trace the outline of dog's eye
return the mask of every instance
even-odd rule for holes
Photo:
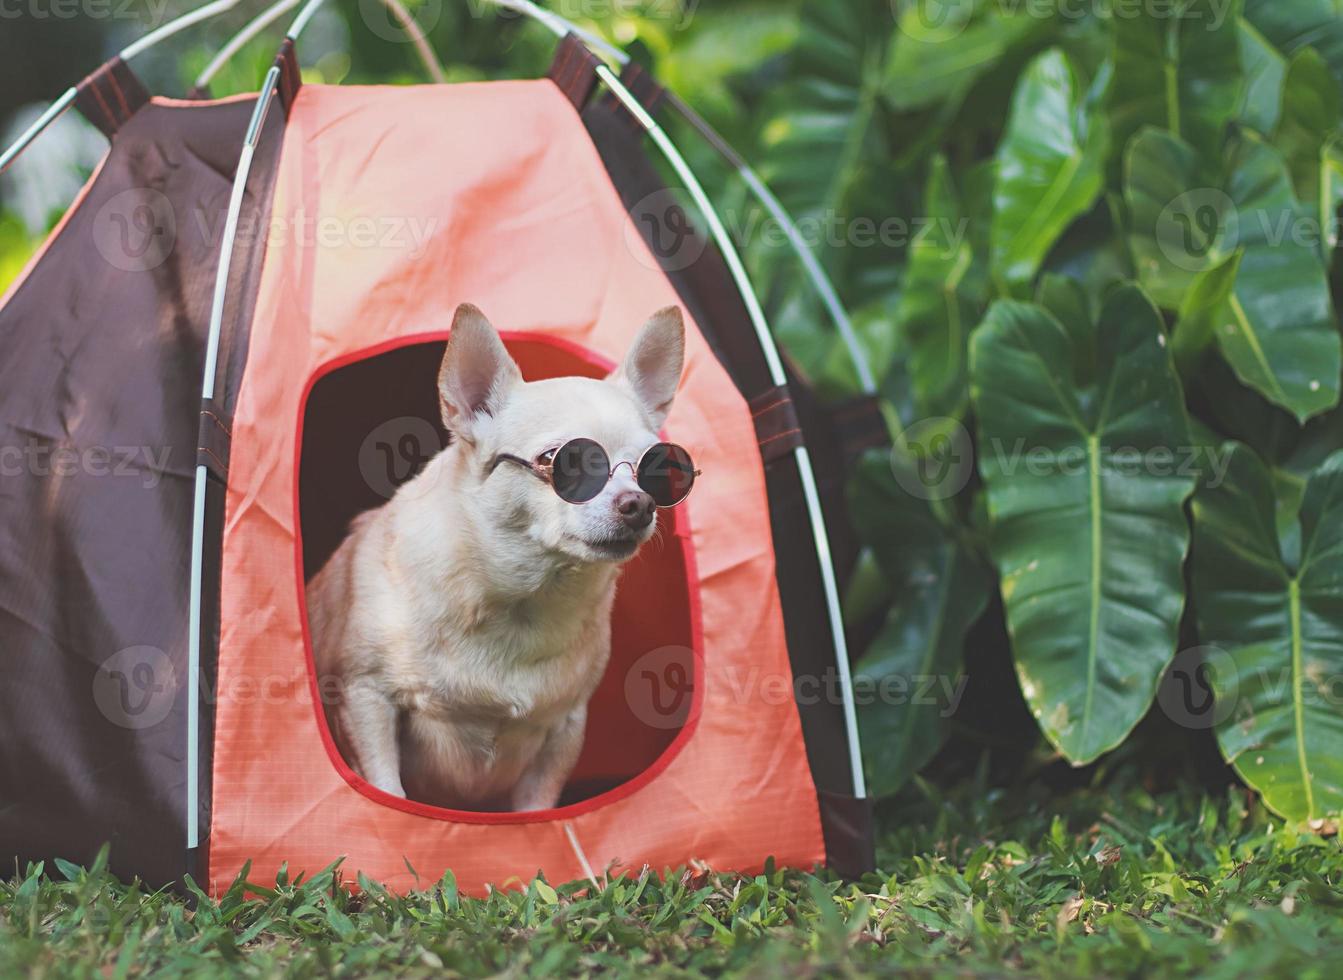
[[[556,449],[549,449],[536,457],[536,464],[543,466],[548,466],[552,464],[557,451]]]

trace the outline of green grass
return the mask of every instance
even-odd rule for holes
[[[367,883],[360,898],[337,886],[338,871],[250,886],[250,898],[239,881],[220,901],[192,903],[63,864],[0,884],[0,975],[101,976],[214,972],[224,975],[365,975],[385,971],[424,976],[749,975],[765,977],[850,974],[995,975],[1019,971],[1046,976],[1145,976],[1192,972],[1215,977],[1343,976],[1343,854],[1337,840],[1298,833],[1272,819],[1240,788],[1212,798],[1188,793],[1152,795],[1136,787],[1098,787],[1052,795],[1038,786],[1003,792],[964,786],[945,798],[923,782],[882,812],[881,872],[854,884],[783,870],[749,878],[681,871],[611,881],[599,892],[583,882],[552,887],[541,882],[476,901],[459,896],[450,876],[405,899]]]

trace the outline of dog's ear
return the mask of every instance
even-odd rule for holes
[[[480,310],[474,305],[463,303],[456,310],[438,381],[442,418],[447,430],[474,444],[474,430],[480,419],[494,414],[502,405],[510,389],[522,381],[521,373],[504,346],[499,334]]]
[[[681,310],[674,305],[655,312],[640,330],[622,364],[608,379],[627,389],[643,407],[653,429],[660,428],[671,408],[684,365],[684,325]]]

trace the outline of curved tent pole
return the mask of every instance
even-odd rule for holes
[[[203,89],[226,63],[243,47],[285,13],[298,5],[301,0],[280,0],[265,9],[250,21],[222,47],[198,75],[193,84],[195,88]]]
[[[832,282],[786,208],[740,154],[701,116],[673,92],[666,91],[668,104],[735,170],[751,192],[785,231],[790,244],[835,324],[848,350],[864,394],[873,396],[877,391],[877,383],[866,354],[863,350],[851,321]]]
[[[704,189],[672,141],[609,67],[600,64],[595,72],[645,130],[684,183],[709,226],[710,232],[724,257],[756,331],[774,385],[786,386],[787,379],[779,352],[751,281],[727,232]],[[807,448],[801,445],[795,452],[819,562],[841,686],[854,796],[865,798],[866,792],[846,638],[844,632],[839,591],[819,494]],[[789,240],[822,295],[833,298],[832,316],[837,309],[842,316],[836,321],[844,335],[866,390],[875,392],[875,382],[831,283],[815,261],[790,216],[764,184],[722,139],[708,139],[707,131],[696,129],[721,153],[729,149],[731,161],[753,191],[780,224],[789,229]],[[572,32],[618,64],[627,64],[630,58],[625,53],[529,0],[490,0],[497,5],[523,14],[545,25],[559,37]]]
[[[567,34],[571,33],[579,37],[591,50],[622,66],[629,63],[631,57],[623,51],[592,32],[581,27],[558,14],[540,6],[530,0],[485,0],[494,5],[526,16],[544,25],[558,37],[562,38]]]
[[[298,5],[301,0],[278,0],[254,18],[226,43],[195,79],[194,86],[199,89],[205,88],[222,67],[243,47],[285,13]],[[446,73],[419,25],[401,0],[380,0],[389,9],[410,38],[427,73],[435,83],[446,83]]]
[[[839,331],[846,346],[864,393],[874,394],[877,386],[874,374],[836,290],[789,213],[744,159],[681,99],[668,92],[672,107],[735,169],[750,191],[786,232],[787,239]],[[567,19],[528,0],[488,0],[501,8],[511,10],[541,23],[558,36],[573,33],[601,55],[622,66],[631,60],[625,52]],[[298,5],[299,0],[280,0],[257,16],[226,44],[195,81],[202,88],[239,49],[285,12]],[[127,47],[120,53],[124,61],[185,28],[236,6],[241,0],[218,0],[214,3],[184,15]],[[0,157],[0,174],[45,129],[74,103],[76,88],[67,89]],[[384,0],[410,35],[429,74],[438,82],[444,81],[443,70],[417,23],[399,0]]]
[[[609,67],[600,64],[595,72],[644,129],[679,176],[708,223],[710,232],[722,253],[749,313],[775,386],[786,386],[787,378],[774,338],[742,261],[707,194],[673,142]],[[839,590],[818,490],[808,450],[803,445],[795,451],[821,572],[841,687],[852,780],[856,797],[865,798],[866,792],[846,636],[844,632]],[[768,211],[788,232],[788,238],[841,331],[866,393],[875,393],[876,382],[833,286],[808,247],[788,212],[743,159],[705,123],[698,127],[692,110],[686,120],[735,168]],[[630,62],[627,54],[530,0],[490,0],[497,5],[519,12],[544,24],[559,37],[572,32],[620,65]],[[674,105],[690,109],[673,97]]]
[[[767,362],[773,384],[780,387],[787,386],[787,378],[777,346],[744,266],[727,232],[702,186],[672,141],[615,74],[604,64],[596,68],[597,75],[635,118],[652,139],[682,181],[707,222],[711,233],[725,260],[748,311]],[[841,688],[854,796],[865,799],[866,792],[849,660],[838,587],[820,498],[808,450],[804,444],[794,450],[813,533],[829,617]]]
[[[118,57],[123,61],[128,61],[181,31],[198,23],[233,9],[242,0],[216,0],[212,3],[186,13],[128,45],[120,51]],[[77,86],[72,86],[59,96],[19,138],[0,155],[0,173],[4,172],[8,167],[29,145],[73,104],[77,94]]]
[[[199,729],[201,640],[203,625],[202,608],[206,497],[209,472],[204,464],[196,465],[193,506],[188,651],[187,774],[187,847],[192,850],[199,845]],[[207,402],[214,397],[218,358],[228,281],[244,195],[256,147],[273,98],[278,90],[281,71],[278,62],[269,69],[264,79],[247,129],[233,181],[214,284],[201,393],[202,401]],[[324,0],[308,0],[286,34],[286,41],[295,41]]]
[[[684,118],[699,135],[734,168],[751,193],[784,230],[790,247],[794,252],[840,334],[850,356],[863,393],[870,396],[877,393],[877,381],[851,321],[832,282],[790,214],[761,178],[735,149],[687,104],[668,90],[668,102],[675,111]],[[631,61],[628,54],[558,14],[540,7],[531,0],[488,0],[497,6],[518,12],[543,24],[559,37],[572,32],[597,53],[622,66]]]

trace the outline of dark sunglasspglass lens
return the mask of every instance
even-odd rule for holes
[[[640,463],[637,478],[638,485],[650,495],[658,506],[669,507],[679,503],[689,494],[695,479],[695,468],[689,453],[682,447],[669,443],[659,443],[650,448],[644,455]]]
[[[599,444],[589,439],[579,438],[570,441],[561,446],[554,455],[552,479],[555,491],[564,500],[574,503],[582,503],[593,499],[601,492],[609,479],[610,467],[609,457]]]

